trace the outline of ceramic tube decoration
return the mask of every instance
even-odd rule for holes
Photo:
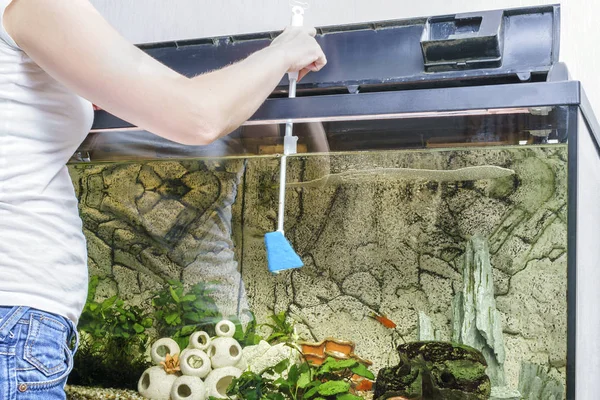
[[[211,340],[209,334],[203,331],[199,331],[194,333],[190,336],[188,348],[192,349],[196,349],[200,350],[205,351],[207,350],[210,344]]]
[[[171,400],[206,400],[206,388],[204,382],[200,378],[193,376],[185,376],[178,377],[174,382],[170,393],[171,397]]]
[[[154,364],[159,364],[164,361],[165,361],[167,353],[173,356],[180,353],[180,348],[178,344],[174,340],[170,338],[163,338],[158,340],[152,345],[151,350],[151,358]]]
[[[138,392],[146,398],[154,400],[169,400],[169,398],[173,384],[178,377],[175,375],[166,373],[163,367],[159,366],[153,366],[146,370],[142,375],[138,383]]]
[[[201,378],[205,378],[211,371],[211,361],[207,354],[204,351],[196,349],[185,349],[180,355],[180,364],[181,372],[185,375]]]
[[[239,378],[242,373],[242,371],[234,367],[226,367],[222,368],[216,369],[209,374],[205,381],[207,396],[212,396],[221,399],[227,399],[226,390],[229,385],[235,378]]]
[[[215,330],[218,337],[233,337],[235,333],[235,327],[234,323],[228,320],[222,320],[215,326]]]
[[[242,350],[240,345],[235,339],[227,337],[219,337],[211,341],[208,351],[208,354],[211,360],[212,367],[213,369],[225,367],[234,366],[242,359]]]

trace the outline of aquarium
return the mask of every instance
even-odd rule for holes
[[[597,227],[600,217],[594,206],[600,168],[596,123],[578,82],[566,79],[564,66],[551,59],[544,73],[536,65],[528,82],[507,83],[504,79],[466,85],[446,73],[447,85],[399,90],[397,86],[339,93],[308,85],[303,97],[291,101],[274,95],[250,121],[231,135],[207,147],[179,146],[98,113],[96,126],[68,165],[79,201],[89,256],[90,291],[79,326],[81,341],[67,389],[70,398],[123,398],[190,399],[227,398],[250,399],[565,399],[584,398],[593,388],[599,350],[595,340],[600,330],[593,316],[600,302],[593,283],[598,281]],[[299,150],[287,160],[285,235],[305,265],[275,274],[268,269],[264,235],[276,229],[283,129],[292,120]],[[503,13],[507,16],[555,15],[557,7]],[[417,30],[420,38],[424,21],[392,25]],[[445,18],[426,21],[435,29]],[[508,55],[511,41],[508,35],[503,48]]]

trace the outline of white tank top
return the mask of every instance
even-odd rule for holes
[[[74,189],[66,164],[91,128],[93,111],[90,103],[74,94],[47,74],[24,53],[7,33],[2,22],[0,26],[0,306],[24,305],[58,314],[77,322],[86,299],[88,279],[86,245]],[[0,22],[8,5],[11,0],[0,0]]]

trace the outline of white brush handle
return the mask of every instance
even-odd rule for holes
[[[277,231],[284,233],[285,196],[286,182],[287,156],[290,154],[295,154],[297,151],[297,142],[298,138],[293,136],[293,122],[287,122],[286,125],[284,140],[284,153],[281,159],[280,174],[279,196],[278,213],[278,218]],[[294,6],[292,9],[292,17],[291,26],[303,26],[304,14],[304,9],[299,6]],[[296,98],[296,87],[298,76],[298,72],[288,72],[289,86],[289,98]]]
[[[285,196],[286,178],[287,156],[283,155],[281,159],[280,172],[279,198],[278,211],[278,218],[277,231],[284,233],[284,224],[285,202]]]
[[[304,22],[304,8],[300,6],[296,5],[292,7],[292,13],[291,26],[298,27],[303,26]],[[290,97],[296,97],[295,96],[295,82],[294,83],[293,92],[293,96],[291,91],[292,81],[293,81],[297,81],[298,77],[298,71],[288,73],[288,77],[290,82]]]

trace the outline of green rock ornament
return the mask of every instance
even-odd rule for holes
[[[481,352],[469,346],[452,343],[435,341],[423,341],[403,344],[398,347],[400,362],[397,366],[380,370],[376,379],[374,398],[378,400],[390,399],[397,397],[419,400],[488,400],[491,393],[491,382],[485,372],[487,364]]]

